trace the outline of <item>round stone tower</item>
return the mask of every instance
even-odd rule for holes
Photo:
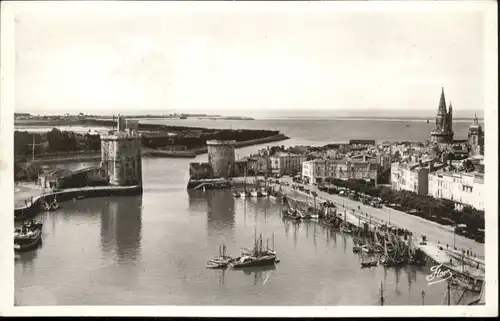
[[[212,170],[213,176],[215,178],[225,178],[230,177],[234,175],[235,165],[235,141],[227,141],[211,140],[207,141],[208,153],[208,161]]]
[[[126,128],[123,116],[118,119],[118,131],[114,131],[101,135],[101,166],[108,176],[110,185],[127,186],[142,186],[142,170],[141,147],[141,135],[134,129]]]

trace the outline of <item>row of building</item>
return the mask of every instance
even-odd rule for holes
[[[462,166],[458,167],[447,164],[430,162],[416,164],[400,163],[393,163],[391,170],[391,187],[395,190],[404,190],[413,192],[419,195],[429,195],[438,198],[446,199],[455,202],[458,208],[462,205],[468,205],[480,210],[484,210],[484,164],[478,159],[476,159],[474,169],[469,169]]]
[[[452,120],[452,106],[447,112],[444,92],[442,90],[436,120],[436,127],[431,133],[431,140],[441,151],[441,161],[436,161],[436,155],[430,155],[427,151],[405,155],[397,162],[391,163],[391,187],[396,190],[406,190],[422,195],[428,195],[438,198],[446,199],[455,202],[457,207],[468,205],[480,210],[484,210],[484,165],[483,161],[484,149],[484,132],[476,116],[473,123],[469,128],[467,141],[459,141],[453,140]]]

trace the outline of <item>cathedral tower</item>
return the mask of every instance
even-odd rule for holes
[[[452,128],[452,121],[453,123],[452,114],[452,107],[450,102],[449,112],[448,110],[447,112],[445,96],[444,93],[444,88],[442,88],[436,119],[436,127],[431,133],[431,142],[440,143],[449,143],[453,142],[453,138],[454,134]]]

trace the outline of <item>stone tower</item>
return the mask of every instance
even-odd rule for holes
[[[121,186],[140,186],[142,191],[142,170],[141,147],[141,136],[136,129],[127,128],[124,117],[119,116],[117,130],[108,132],[108,134],[101,135],[101,166],[107,174],[110,185]]]
[[[449,143],[453,142],[453,137],[454,135],[452,125],[453,120],[452,115],[452,107],[450,102],[449,112],[448,110],[447,112],[445,96],[444,93],[444,88],[442,88],[441,96],[440,99],[435,124],[436,122],[436,127],[431,133],[431,142],[440,143]]]
[[[235,166],[235,141],[229,141],[211,140],[207,141],[208,153],[208,161],[211,167],[213,174],[213,178],[226,178],[234,176]]]
[[[468,143],[471,147],[470,154],[472,156],[484,155],[484,132],[481,125],[480,125],[476,115],[475,116],[473,123],[469,128],[468,135]]]

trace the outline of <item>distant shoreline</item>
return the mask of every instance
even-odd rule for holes
[[[250,118],[246,119],[242,117],[228,117],[222,118],[196,117],[195,120],[252,120],[257,121],[274,120],[283,121],[287,120],[296,121],[329,121],[333,120],[356,121],[389,121],[394,122],[398,121],[419,122],[425,122],[428,120],[430,125],[434,123],[434,118],[414,117],[278,117],[256,118],[258,119]],[[61,126],[85,126],[92,127],[97,124],[89,124],[89,121],[98,123],[101,126],[108,127],[107,122],[112,120],[105,118],[88,118],[90,119],[70,120],[59,120],[23,119],[14,121],[15,130],[22,129],[22,127]],[[191,119],[183,119],[164,117],[153,117],[149,118],[145,117],[128,117],[125,119],[138,120],[156,119],[177,120],[181,125],[183,121],[188,121]],[[472,122],[474,118],[465,118],[461,117],[452,119],[455,122]],[[478,120],[483,123],[485,118],[478,118]],[[149,123],[140,123],[144,125]],[[190,126],[181,126],[184,127],[192,127]]]

